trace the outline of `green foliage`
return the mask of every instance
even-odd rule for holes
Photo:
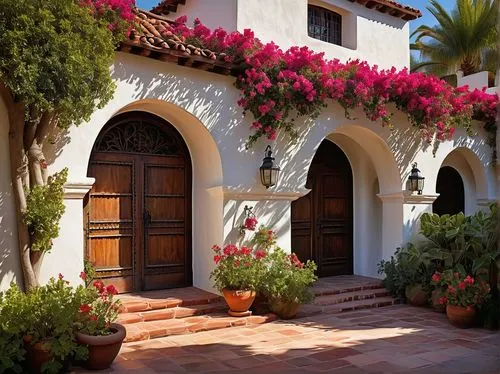
[[[46,111],[55,111],[59,119],[58,125],[64,129],[73,123],[79,124],[82,120],[88,120],[96,108],[101,108],[111,99],[114,87],[109,71],[114,57],[116,39],[108,27],[108,20],[95,18],[89,8],[80,6],[78,0],[0,0],[0,60],[0,79],[12,92],[16,100],[24,102],[30,113],[40,113]]]
[[[264,277],[264,282],[262,286],[262,292],[270,301],[275,300],[286,302],[309,303],[315,298],[311,288],[312,284],[318,279],[315,273],[317,266],[313,261],[308,260],[305,264],[301,263],[294,254],[288,254],[279,247],[275,247],[266,259],[267,265],[267,271]]]
[[[23,371],[21,365],[24,358],[25,351],[22,342],[22,337],[23,333],[28,327],[26,323],[27,319],[26,314],[30,312],[25,308],[25,295],[15,284],[11,284],[11,287],[4,293],[0,293],[0,373],[8,372],[20,373]]]
[[[48,179],[47,185],[35,185],[29,192],[27,196],[27,208],[24,216],[24,220],[33,239],[31,250],[36,251],[49,251],[52,247],[52,240],[59,236],[59,222],[65,210],[65,206],[63,201],[64,193],[64,185],[67,179],[68,170],[65,168],[60,172],[56,173]]]
[[[465,75],[471,74],[492,67],[495,73],[498,62],[498,54],[496,50],[498,39],[498,33],[496,26],[498,15],[498,0],[457,0],[455,8],[450,14],[443,8],[437,0],[431,0],[428,9],[437,21],[437,25],[433,27],[422,25],[417,28],[412,35],[417,35],[415,43],[411,45],[411,49],[420,51],[423,60],[419,66],[440,75],[448,73],[454,73],[459,69],[463,70]]]
[[[425,248],[408,243],[406,246],[397,249],[395,253],[388,262],[383,260],[378,264],[378,273],[386,275],[382,285],[390,292],[393,297],[401,299],[406,299],[405,291],[407,286],[419,284],[423,286],[424,290],[428,291],[427,287],[435,267],[435,263],[425,260]]]

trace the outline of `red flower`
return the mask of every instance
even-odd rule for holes
[[[441,280],[441,274],[436,272],[437,273],[434,273],[432,277],[432,281],[437,283],[438,282]]]
[[[213,251],[218,252],[221,250],[221,247],[217,245],[213,245],[212,248]]]
[[[82,304],[79,309],[80,312],[83,313],[88,313],[92,310],[92,306],[88,304]]]
[[[97,280],[93,282],[93,286],[101,293],[104,291],[105,291],[104,285],[102,281]]]
[[[458,284],[458,288],[461,290],[464,290],[466,288],[466,284],[465,282],[461,282]]]
[[[83,271],[82,271],[79,276],[81,279],[85,281],[87,278],[87,274]]]
[[[259,260],[265,258],[266,256],[266,252],[263,250],[257,250],[255,253],[255,258]]]
[[[91,315],[90,318],[92,321],[97,321],[97,316],[93,315]]]
[[[256,218],[254,217],[249,217],[247,218],[246,218],[244,223],[243,228],[252,231],[254,231],[258,222]]]
[[[455,293],[455,288],[453,286],[449,285],[448,287],[448,291],[453,294]]]
[[[235,260],[234,263],[233,263],[235,267],[239,267],[240,265],[240,260]]]
[[[108,285],[106,288],[106,292],[109,294],[114,295],[118,294],[118,291],[114,285]]]
[[[61,280],[65,277],[60,273],[58,275],[58,279]]]
[[[229,256],[236,254],[238,252],[238,248],[233,244],[229,244],[225,246],[223,250],[224,255]]]
[[[467,275],[467,276],[464,280],[465,283],[471,285],[473,285],[475,281],[474,282],[474,278],[470,277],[470,275]]]
[[[241,247],[240,250],[239,254],[240,254],[244,256],[250,255],[252,251],[251,249],[245,246]]]
[[[216,255],[215,254],[214,259],[215,264],[218,264],[221,260],[223,257],[220,255]]]
[[[439,298],[439,304],[443,304],[441,305],[447,304],[448,300],[447,301],[447,297],[443,296]]]

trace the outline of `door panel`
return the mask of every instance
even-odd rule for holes
[[[121,292],[187,286],[192,284],[191,255],[191,163],[188,150],[182,138],[170,124],[151,115],[127,113],[119,116],[106,126],[96,141],[89,166],[88,175],[97,180],[85,201],[84,211],[87,215],[86,229],[86,256],[95,263],[98,277],[106,283],[114,283]]]
[[[135,218],[133,213],[134,197],[134,190],[132,179],[134,172],[134,161],[130,158],[115,162],[114,158],[104,154],[95,154],[89,168],[89,174],[97,180],[89,194],[88,229],[87,256],[95,265],[98,278],[103,278],[108,283],[113,283],[123,292],[132,291],[134,282],[134,248],[135,234],[134,230]]]
[[[343,152],[330,141],[325,140],[320,146],[312,162],[308,177],[308,187],[312,191],[307,195],[297,200],[292,203],[292,249],[302,261],[313,259],[318,265],[318,276],[326,276],[348,274],[352,274],[353,270],[352,229],[352,175],[349,162]],[[310,249],[307,253],[296,251],[297,246],[304,245],[304,241],[300,242],[301,238],[308,237],[306,233],[311,233]]]

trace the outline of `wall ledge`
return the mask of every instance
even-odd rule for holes
[[[303,188],[298,191],[275,191],[271,189],[267,190],[264,189],[260,190],[245,190],[241,188],[235,187],[223,187],[224,199],[229,200],[246,200],[250,201],[271,200],[280,200],[293,201],[307,194],[311,190]]]
[[[85,180],[81,181],[69,182],[64,185],[64,199],[78,199],[82,200],[85,196],[90,190],[95,182],[95,178],[86,178]]]

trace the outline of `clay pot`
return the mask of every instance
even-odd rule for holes
[[[445,313],[446,311],[446,304],[441,304],[439,301],[440,298],[446,295],[447,294],[440,289],[436,289],[432,291],[431,300],[434,311],[441,313]]]
[[[249,313],[249,309],[253,302],[256,296],[255,291],[245,290],[233,290],[223,289],[222,292],[226,302],[229,306],[231,315],[243,315]]]
[[[26,351],[26,356],[25,354],[27,368],[29,372],[35,374],[42,373],[42,367],[54,358],[53,354],[50,350],[50,342],[38,342],[32,345],[31,343],[32,337],[26,334],[23,338],[24,347]],[[69,371],[71,364],[71,359],[72,358],[68,357],[63,360],[57,359],[57,361],[61,363],[62,367],[59,373],[64,373]]]
[[[425,306],[427,301],[425,292],[420,284],[417,284],[413,285],[408,285],[405,290],[405,294],[408,304],[415,306]]]
[[[273,300],[269,303],[271,311],[277,314],[280,318],[285,319],[290,319],[294,318],[297,314],[300,308],[301,304],[297,302],[286,301],[278,300]]]
[[[112,323],[110,329],[113,333],[109,335],[97,336],[88,335],[78,332],[76,335],[77,342],[82,345],[86,345],[88,348],[88,359],[80,363],[84,368],[92,370],[100,370],[109,368],[119,352],[126,334],[126,329],[121,325],[116,323]]]
[[[447,304],[446,311],[447,317],[451,324],[457,327],[464,328],[468,328],[473,326],[475,322],[476,318],[476,307],[472,306],[463,307],[454,305]]]

